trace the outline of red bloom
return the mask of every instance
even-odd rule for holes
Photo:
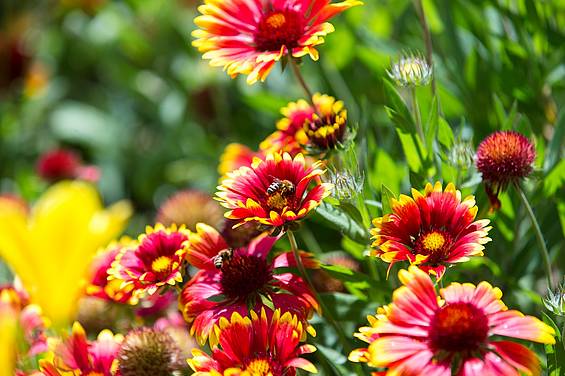
[[[244,145],[236,143],[228,144],[220,158],[220,163],[218,167],[218,171],[221,176],[225,176],[229,173],[238,169],[244,166],[249,167],[252,165],[254,158],[260,158],[265,157],[263,153],[255,152],[248,147]]]
[[[88,375],[113,376],[117,368],[117,362],[116,358],[123,338],[119,335],[114,336],[110,331],[104,331],[100,333],[97,340],[92,342],[88,341],[86,334],[80,324],[75,322],[73,326],[72,335],[64,341],[56,346],[53,361],[41,361],[41,370],[50,376],[52,375],[67,374],[64,372],[70,372],[71,374]]]
[[[299,355],[315,352],[315,347],[307,344],[300,345],[300,341],[305,339],[305,333],[300,319],[288,312],[281,315],[281,310],[276,310],[271,316],[262,308],[260,317],[255,311],[251,311],[251,318],[242,316],[234,311],[229,320],[224,318],[214,328],[214,335],[218,338],[217,345],[213,347],[211,356],[198,349],[193,350],[193,358],[188,361],[193,370],[199,375],[254,375],[295,376],[297,367],[313,374],[317,372],[314,365]]]
[[[109,272],[111,278],[122,280],[122,289],[132,289],[135,299],[147,293],[152,296],[160,287],[167,285],[173,285],[178,282],[182,282],[181,266],[187,250],[188,240],[188,232],[182,227],[178,228],[174,226],[167,228],[158,223],[154,228],[148,226],[145,234],[140,236],[138,246],[125,248],[118,254]]]
[[[111,244],[108,248],[94,258],[91,268],[91,272],[92,276],[90,282],[86,288],[86,294],[92,296],[106,300],[121,303],[128,303],[132,298],[131,285],[127,288],[122,288],[123,280],[115,278],[108,279],[110,270],[113,263],[120,252],[126,248],[134,246],[134,242],[128,238],[124,238],[118,243]]]
[[[484,244],[491,240],[487,236],[490,229],[488,220],[474,220],[478,211],[473,195],[461,200],[461,194],[450,182],[443,192],[441,183],[437,182],[434,187],[428,183],[423,194],[412,188],[413,198],[401,194],[398,200],[393,199],[391,204],[393,213],[373,220],[374,228],[370,230],[374,240],[372,254],[391,264],[401,261],[407,261],[418,266],[424,270],[441,278],[449,264],[467,261],[470,256],[479,256],[483,255]]]
[[[263,306],[263,298],[272,301],[274,307],[294,312],[305,322],[314,309],[318,310],[318,304],[313,294],[307,285],[301,278],[290,272],[279,272],[280,268],[296,267],[296,262],[291,252],[281,253],[269,261],[267,257],[272,247],[278,238],[261,235],[252,241],[249,246],[230,250],[225,241],[216,230],[204,224],[198,224],[196,233],[190,233],[190,245],[186,260],[199,270],[186,285],[181,293],[180,302],[184,316],[191,327],[190,332],[203,343],[213,327],[223,316],[228,318],[235,312],[246,315],[249,307],[259,308]],[[318,267],[316,262],[308,253],[301,253],[305,267],[312,268]]]
[[[308,55],[314,60],[318,60],[318,52],[315,47],[323,43],[326,35],[334,31],[333,27],[328,21],[336,15],[351,7],[362,4],[359,0],[346,0],[339,3],[330,3],[332,0],[227,0],[221,1],[205,0],[205,5],[198,8],[202,15],[196,18],[195,23],[201,28],[193,32],[193,36],[197,38],[192,44],[204,53],[203,58],[210,59],[211,66],[222,66],[232,78],[242,73],[248,75],[247,81],[250,85],[258,80],[264,81],[275,64],[287,55],[298,58]]]
[[[73,179],[77,178],[89,181],[95,181],[99,179],[99,172],[97,168],[93,166],[84,166],[79,156],[73,151],[65,149],[55,149],[43,154],[38,161],[37,166],[37,172],[40,177],[47,181],[52,182],[68,179]]]
[[[532,165],[536,156],[536,152],[534,147],[526,137],[517,132],[511,131],[498,131],[485,138],[478,147],[476,163],[477,169],[481,172],[483,180],[485,183],[485,188],[491,202],[491,206],[496,210],[501,206],[497,196],[511,183],[515,184],[530,174],[532,170]]]
[[[409,375],[466,376],[483,375],[502,376],[523,374],[540,375],[539,362],[534,352],[521,344],[492,337],[497,336],[515,338],[549,344],[555,343],[554,330],[536,318],[507,308],[501,300],[502,292],[484,281],[478,285],[453,283],[446,288],[441,289],[439,298],[429,275],[412,265],[408,271],[400,270],[399,279],[405,285],[394,291],[392,304],[379,309],[376,316],[369,316],[370,327],[362,327],[356,337],[370,344],[368,348],[355,349],[349,356],[350,361],[365,362],[374,367],[385,367],[387,375]]]
[[[293,159],[288,153],[281,154],[273,153],[267,155],[266,160],[256,158],[251,167],[243,167],[229,174],[227,178],[223,180],[216,195],[223,206],[231,210],[225,214],[227,218],[238,220],[240,224],[247,222],[257,222],[267,226],[278,227],[304,218],[308,213],[319,205],[323,199],[329,195],[333,186],[327,183],[319,184],[315,179],[324,173],[321,160],[308,167],[301,153]],[[312,183],[316,185],[309,190],[310,183]]]

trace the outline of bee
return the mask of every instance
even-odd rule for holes
[[[231,261],[233,257],[233,249],[229,248],[231,249],[226,249],[221,251],[215,256],[213,258],[213,262],[215,266],[217,269],[221,269],[223,267],[224,263]]]
[[[291,195],[295,193],[295,187],[293,183],[288,180],[283,180],[276,178],[275,177],[273,181],[267,189],[267,193],[268,195],[272,195],[278,192],[279,193],[283,195]]]

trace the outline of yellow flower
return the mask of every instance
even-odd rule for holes
[[[0,302],[0,376],[12,376],[13,374],[15,363],[15,354],[14,350],[16,346],[17,330],[18,326],[17,321],[17,316],[12,307],[7,304]]]
[[[83,290],[83,281],[87,274],[91,260],[98,248],[105,245],[122,231],[131,213],[131,206],[125,202],[120,202],[105,210],[95,188],[84,182],[62,182],[51,187],[38,201],[29,213],[21,207],[6,200],[0,200],[0,255],[21,279],[30,296],[32,302],[41,306],[45,315],[58,327],[70,323],[76,311],[77,301]]]

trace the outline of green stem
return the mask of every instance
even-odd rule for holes
[[[293,72],[297,80],[304,91],[310,104],[319,117],[318,109],[314,102],[313,97],[314,97],[313,93],[310,89],[305,80],[301,72],[299,67],[294,58],[288,57]]]
[[[417,100],[416,94],[416,90],[415,86],[410,88],[411,94],[412,110],[413,110],[416,123],[416,128],[423,145],[427,144],[426,143],[425,137],[423,129],[420,111]]]
[[[421,0],[414,0],[414,5],[423,31],[426,50],[426,59],[429,66],[433,68],[433,50],[431,34],[427,21]],[[435,97],[436,93],[436,86],[435,75],[432,75],[432,84],[431,82],[432,93]],[[439,101],[438,103],[438,109],[439,107]]]
[[[549,253],[538,222],[533,211],[531,206],[523,190],[518,183],[514,185],[525,208],[531,222],[534,228],[534,232],[536,236],[540,248],[540,252],[544,261],[549,287],[552,288],[555,286],[552,273],[551,264]]]
[[[297,267],[300,273],[306,281],[315,297],[315,299],[319,302],[323,315],[330,323],[334,328],[342,344],[344,350],[348,352],[352,350],[350,346],[344,331],[332,315],[330,310],[327,307],[316,290],[305,268],[300,255],[296,239],[292,231],[287,231],[287,235],[289,240],[292,252],[296,261]]]

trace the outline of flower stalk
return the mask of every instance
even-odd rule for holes
[[[543,260],[548,282],[550,288],[553,288],[555,285],[553,278],[550,258],[548,250],[542,233],[539,224],[527,197],[525,193],[519,184],[515,184],[516,191],[517,191],[522,203],[526,209],[527,214],[533,226],[537,241],[539,245],[539,249]]]

